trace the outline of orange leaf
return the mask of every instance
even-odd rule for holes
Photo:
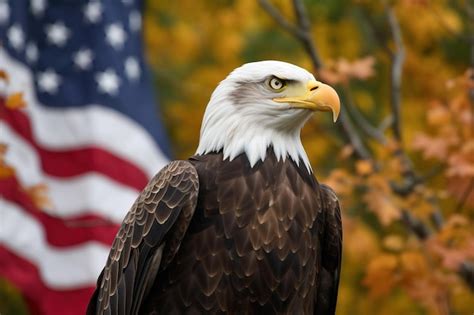
[[[368,56],[351,62],[344,58],[341,58],[334,62],[330,62],[328,67],[321,70],[319,74],[323,80],[329,83],[333,84],[342,83],[346,83],[350,80],[354,78],[361,80],[365,80],[371,77],[375,74],[374,67],[375,62],[375,58],[371,56]]]
[[[370,189],[365,194],[363,198],[369,209],[371,211],[377,216],[381,224],[386,225],[384,226],[391,224],[394,220],[398,220],[401,215],[400,209],[396,206],[394,198],[391,195],[391,191],[386,179],[381,175],[375,174],[370,176],[367,185]]]
[[[13,176],[15,172],[14,173],[14,169],[5,163],[4,158],[5,155],[7,150],[7,145],[2,143],[0,143],[0,179],[5,179]]]
[[[431,137],[427,135],[423,134],[417,134],[412,142],[412,146],[414,149],[422,151],[425,159],[434,158],[440,160],[444,160],[447,156],[450,143],[444,138]]]
[[[436,106],[428,111],[427,116],[428,123],[433,126],[441,126],[444,124],[448,124],[450,121],[450,114],[449,110],[445,107],[438,103],[436,103]]]
[[[467,245],[463,248],[450,248],[438,241],[433,239],[428,242],[427,246],[430,251],[434,253],[441,258],[442,265],[447,268],[454,271],[458,270],[460,265],[469,258],[472,258],[474,254],[472,251],[474,246],[472,243]]]
[[[0,70],[0,79],[5,81],[7,82],[9,81],[9,77],[7,73],[3,70]]]
[[[387,295],[391,290],[397,283],[399,281],[399,277],[397,273],[398,266],[399,264],[397,256],[390,254],[382,254],[376,257],[368,264],[366,275],[362,283],[370,288],[370,294],[374,296],[378,296]]]
[[[375,62],[375,58],[372,56],[368,56],[361,59],[356,60],[349,66],[351,66],[350,71],[350,76],[361,80],[365,80],[371,77],[375,74],[374,68]]]
[[[26,107],[26,104],[23,98],[23,94],[20,92],[16,93],[15,93],[8,96],[6,102],[6,107],[10,109],[18,109]]]
[[[2,143],[0,143],[0,160],[2,160],[7,150],[8,146],[6,144]]]
[[[0,162],[0,179],[4,179],[9,178],[13,176],[14,176],[15,172],[13,168],[9,166],[4,164],[5,163]]]
[[[339,154],[339,158],[344,159],[344,160],[348,158],[352,155],[354,151],[354,147],[351,145],[345,145],[342,149]]]
[[[53,205],[49,198],[47,194],[48,192],[48,187],[44,184],[37,184],[26,189],[27,194],[29,195],[33,202],[37,207],[41,209],[45,208],[49,208]]]
[[[356,170],[358,174],[364,176],[364,175],[368,175],[373,172],[373,170],[372,163],[368,160],[360,160],[356,162]]]

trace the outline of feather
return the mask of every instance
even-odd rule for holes
[[[87,314],[136,314],[139,310],[146,294],[151,288],[160,264],[163,248],[167,235],[177,236],[173,233],[176,226],[187,226],[192,216],[188,212],[193,212],[197,201],[198,189],[198,176],[195,169],[188,161],[176,161],[171,163],[159,172],[150,182],[140,195],[125,218],[114,242],[106,265],[99,280],[97,288],[89,305]],[[177,234],[182,238],[184,232]]]

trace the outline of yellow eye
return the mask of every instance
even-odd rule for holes
[[[269,84],[270,88],[272,88],[274,90],[280,90],[284,88],[285,86],[285,82],[278,78],[274,77],[270,79]]]

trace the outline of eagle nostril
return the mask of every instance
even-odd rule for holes
[[[311,86],[310,91],[312,91],[317,90],[319,87],[319,85],[317,85],[312,87]]]

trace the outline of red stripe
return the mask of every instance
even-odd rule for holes
[[[30,309],[31,314],[66,315],[84,315],[86,307],[95,287],[80,288],[72,290],[55,290],[48,287],[44,284],[36,267],[29,262],[13,254],[4,247],[0,245],[0,276],[5,278],[16,286],[21,291],[27,302]]]
[[[140,190],[144,188],[148,181],[146,174],[139,168],[128,161],[120,158],[109,152],[103,149],[95,147],[89,147],[78,149],[69,149],[65,151],[56,151],[44,149],[37,144],[34,139],[29,118],[22,112],[18,110],[10,110],[4,106],[4,100],[0,97],[0,117],[6,121],[12,128],[35,148],[39,156],[44,172],[50,175],[60,177],[67,177],[81,175],[87,172],[97,172],[105,175],[120,183]],[[88,126],[83,127],[88,129]]]
[[[68,219],[64,220],[50,215],[42,211],[36,207],[30,198],[20,186],[16,179],[11,178],[4,180],[0,180],[0,192],[2,192],[2,197],[15,203],[31,215],[43,225],[46,234],[47,242],[54,246],[65,247],[79,244],[93,240],[109,245],[111,244],[118,230],[119,225],[115,224],[100,217],[91,215],[77,217],[72,219]]]

